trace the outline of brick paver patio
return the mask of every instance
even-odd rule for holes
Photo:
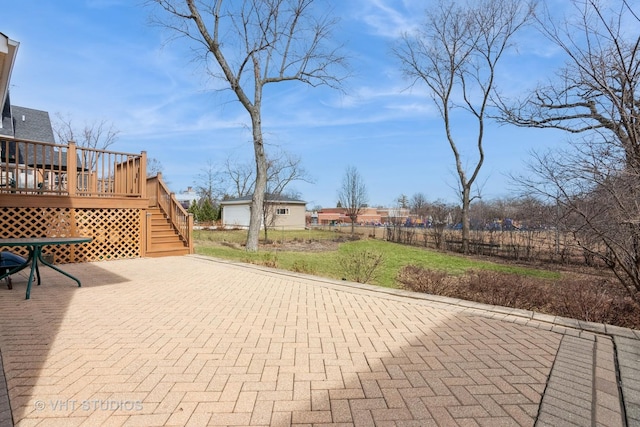
[[[43,269],[43,285],[32,289],[30,300],[24,300],[26,280],[16,276],[13,290],[0,289],[0,348],[7,386],[0,381],[0,425],[40,426],[182,426],[215,425],[267,426],[311,425],[360,426],[491,426],[632,425],[639,411],[638,331],[611,328],[465,302],[310,277],[196,256],[125,260],[63,266],[82,280],[82,288],[57,273]]]

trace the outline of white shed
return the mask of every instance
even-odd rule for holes
[[[268,211],[267,218],[269,222],[269,228],[286,229],[304,229],[306,225],[306,202],[284,196],[267,194],[265,197]],[[222,208],[222,226],[230,228],[249,228],[252,195],[242,197],[234,199],[221,201],[220,204]],[[265,227],[263,222],[260,227]]]

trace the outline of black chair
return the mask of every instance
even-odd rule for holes
[[[20,256],[7,251],[0,251],[0,275],[6,275],[5,280],[6,280],[8,289],[12,289],[11,275],[7,273],[14,274],[30,266],[26,259]]]

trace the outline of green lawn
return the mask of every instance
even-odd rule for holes
[[[371,284],[394,288],[398,286],[396,279],[398,272],[405,266],[410,264],[432,269],[442,270],[453,275],[459,275],[470,269],[486,269],[548,279],[556,279],[560,277],[559,273],[546,270],[540,270],[478,260],[453,254],[449,254],[387,242],[382,240],[366,239],[341,243],[337,250],[321,252],[306,252],[278,250],[262,250],[257,253],[247,253],[241,245],[246,241],[246,231],[195,231],[195,251],[199,254],[227,259],[268,265],[287,270],[302,272],[335,279],[342,279],[346,274],[340,263],[340,259],[345,259],[355,252],[366,251],[382,254],[383,262]],[[269,235],[269,240],[286,241],[334,240],[337,236],[336,232],[316,230],[295,231],[272,231]]]

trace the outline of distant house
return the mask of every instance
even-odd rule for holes
[[[268,227],[279,229],[288,229],[292,230],[305,228],[306,201],[290,198],[285,196],[265,194],[265,204],[268,210],[267,218],[269,222]],[[244,228],[249,228],[252,196],[248,195],[243,197],[221,201],[220,204],[222,208],[222,226],[229,228],[233,227]],[[265,227],[263,222],[260,227]]]
[[[187,189],[175,194],[177,200],[185,209],[189,209],[189,208],[194,201],[197,202],[198,198],[197,192],[191,187],[187,187]]]

